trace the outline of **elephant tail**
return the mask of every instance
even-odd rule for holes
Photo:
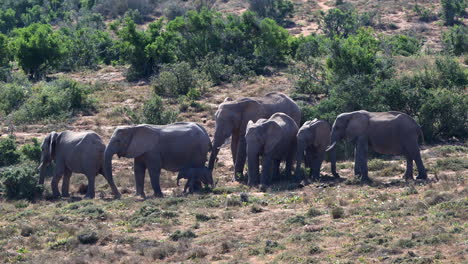
[[[418,125],[418,127],[417,131],[418,137],[421,137],[422,143],[423,144],[425,143],[424,139],[424,135],[422,129],[422,127]]]

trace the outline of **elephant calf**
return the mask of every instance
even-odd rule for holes
[[[206,184],[208,184],[212,186],[214,185],[213,180],[212,174],[212,170],[209,169],[205,167],[200,167],[202,168],[186,168],[179,171],[177,179],[177,186],[179,186],[179,180],[182,179],[187,179],[187,181],[184,188],[184,194],[189,188],[189,193],[192,193],[196,189],[195,187],[201,183]]]
[[[94,198],[95,194],[95,178],[98,173],[104,175],[102,169],[105,146],[100,137],[93,131],[82,132],[65,131],[60,133],[52,132],[45,138],[41,146],[42,150],[40,167],[39,165],[40,175],[39,184],[43,184],[47,168],[53,160],[56,165],[51,184],[53,195],[55,197],[59,197],[60,193],[58,189],[58,184],[63,175],[62,190],[62,197],[69,197],[69,183],[72,172],[85,174],[88,180],[88,188],[85,198]],[[120,194],[112,178],[106,178],[115,197],[119,198]]]
[[[298,127],[294,119],[283,113],[275,113],[268,119],[260,119],[255,122],[249,121],[247,128],[245,137],[247,144],[248,183],[251,187],[260,183],[262,189],[270,183],[271,174],[275,180],[279,178],[279,167],[281,161],[286,161],[286,177],[289,178],[291,174],[292,164],[295,156],[296,148],[296,135],[298,131]],[[262,156],[262,171],[260,179],[258,178],[259,172],[259,157]],[[270,171],[273,167],[274,171]]]
[[[418,137],[422,135],[422,130],[415,120],[406,114],[397,111],[381,112],[370,112],[362,110],[358,111],[340,114],[336,119],[333,125],[331,136],[331,145],[327,150],[332,149],[336,143],[344,137],[355,144],[355,163],[354,172],[356,176],[360,175],[362,181],[369,181],[368,177],[367,156],[369,147],[380,154],[405,155],[407,162],[407,167],[404,176],[407,179],[413,179],[413,161],[415,161],[419,172],[418,179],[427,179],[427,173],[421,158],[418,142]]]
[[[321,165],[325,157],[326,150],[330,142],[330,135],[331,127],[328,122],[315,119],[311,121],[306,121],[297,133],[297,153],[296,176],[297,178],[302,179],[301,170],[301,164],[303,159],[306,167],[310,168],[310,175],[313,180],[319,180]],[[334,149],[330,152],[331,170],[333,175],[338,178],[340,177],[336,172],[336,158],[335,151]],[[304,177],[305,182],[309,181],[308,177]]]

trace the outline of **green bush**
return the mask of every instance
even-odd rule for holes
[[[443,39],[444,45],[447,51],[451,54],[459,56],[464,54],[468,52],[468,28],[463,25],[455,25],[454,27],[450,28],[443,33]]]
[[[9,114],[16,109],[21,106],[26,99],[30,91],[29,85],[24,86],[15,82],[10,83],[0,83],[0,116]]]
[[[25,199],[32,200],[36,198],[42,194],[43,189],[41,185],[38,185],[39,176],[36,164],[29,163],[25,163],[17,166],[5,168],[0,171],[0,177],[3,189],[8,199]]]
[[[41,150],[42,152],[41,146],[37,138],[32,138],[32,144],[24,144],[19,150],[20,155],[21,155],[23,160],[30,160],[39,163],[41,158]]]
[[[59,79],[48,83],[40,83],[32,89],[33,93],[26,100],[18,110],[13,113],[13,120],[17,123],[27,123],[46,120],[57,119],[64,119],[75,115],[80,112],[88,112],[94,110],[94,102],[89,96],[90,91],[89,87],[72,80],[66,79]]]
[[[442,0],[441,2],[442,8],[442,12],[446,25],[450,25],[449,26],[453,25],[456,21],[456,16],[460,16],[465,10],[467,7],[468,2],[465,0]]]
[[[8,44],[8,40],[6,36],[0,33],[0,81],[6,81],[8,75],[7,74],[9,70],[8,64],[11,58],[10,49],[9,51]]]
[[[388,45],[389,45],[391,52],[392,55],[410,56],[416,54],[420,49],[422,45],[421,41],[416,38],[406,35],[398,34],[400,35],[394,35],[383,40],[387,46]]]
[[[174,96],[181,95],[186,95],[190,89],[196,86],[197,79],[197,74],[196,70],[192,70],[190,66],[187,62],[179,62],[181,63],[167,64],[163,65],[161,71],[157,77],[153,78],[152,83],[156,93],[170,95]]]
[[[28,74],[30,78],[36,80],[42,77],[47,71],[56,66],[59,62],[63,53],[63,49],[61,43],[61,36],[55,31],[53,31],[51,25],[35,23],[27,27],[14,30],[14,37],[12,44],[14,54],[17,59],[19,64],[24,71]]]
[[[150,124],[163,125],[173,123],[177,120],[178,113],[165,107],[161,97],[157,96],[158,95],[154,95],[144,104],[143,111],[143,122]]]
[[[292,13],[294,12],[294,7],[293,3],[289,0],[249,0],[249,10],[253,11],[263,18],[269,18],[273,19],[278,23],[284,23],[287,17],[292,17]]]
[[[0,138],[0,167],[7,166],[15,164],[19,162],[20,155],[17,152],[16,148],[17,148],[14,136],[10,136],[5,138]]]
[[[413,10],[419,18],[419,20],[425,22],[429,22],[437,20],[437,16],[432,10],[419,5],[416,2],[416,4],[413,9]]]

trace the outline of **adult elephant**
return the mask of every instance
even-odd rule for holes
[[[115,153],[119,157],[134,158],[134,172],[136,187],[136,195],[145,198],[144,187],[145,170],[148,169],[153,190],[156,197],[162,197],[159,178],[161,169],[163,169],[175,172],[185,168],[204,167],[207,159],[207,154],[211,147],[210,139],[205,129],[199,124],[187,122],[189,123],[177,123],[161,126],[152,125],[122,126],[117,128],[114,132],[105,150],[104,171],[109,178],[112,178],[112,158]]]
[[[72,172],[85,174],[88,180],[88,184],[86,198],[94,198],[95,194],[95,178],[97,174],[103,174],[102,167],[103,157],[105,146],[100,137],[95,132],[89,131],[81,132],[65,131],[60,133],[52,132],[45,138],[41,146],[42,151],[41,156],[41,162],[39,166],[40,174],[39,184],[43,184],[46,173],[46,169],[50,165],[52,161],[55,161],[55,169],[51,184],[53,195],[55,197],[59,197],[60,193],[58,189],[58,184],[63,175],[62,190],[62,197],[69,197],[69,183]],[[115,197],[119,198],[120,194],[112,178],[105,177],[111,188]]]
[[[318,180],[320,176],[320,171],[321,165],[325,157],[326,150],[330,143],[330,136],[331,128],[330,124],[326,121],[314,119],[314,120],[305,122],[299,130],[297,134],[297,152],[296,177],[302,180],[301,169],[301,165],[304,160],[306,168],[310,168],[310,173],[309,177],[304,177],[304,181],[307,183],[309,179]],[[334,177],[339,178],[339,176],[336,171],[336,153],[334,147],[330,152],[331,171]]]
[[[279,169],[281,161],[286,161],[285,174],[286,179],[290,178],[292,166],[296,151],[296,135],[298,131],[297,123],[290,117],[283,113],[275,113],[268,119],[260,119],[255,122],[249,121],[247,127],[246,134],[248,170],[248,185],[254,186],[260,183],[263,189],[270,184],[271,179],[279,179]],[[262,156],[262,172],[259,180],[259,157]]]
[[[231,143],[231,152],[235,166],[234,173],[234,178],[238,175],[242,175],[246,159],[246,147],[245,134],[247,123],[251,120],[254,122],[261,118],[269,119],[275,112],[281,112],[289,115],[299,126],[301,115],[300,109],[297,104],[285,94],[277,92],[271,92],[262,97],[247,97],[234,100],[226,98],[224,102],[220,104],[215,114],[216,122],[216,126],[213,144],[213,150],[210,157],[209,164],[209,168],[213,169],[216,158],[221,146],[228,137],[232,136]]]
[[[405,155],[407,163],[406,171],[404,175],[405,179],[413,179],[413,161],[415,161],[417,166],[419,175],[416,179],[427,179],[427,173],[420,156],[420,151],[417,137],[422,136],[422,130],[415,120],[406,114],[397,111],[383,112],[370,112],[361,110],[356,112],[343,113],[338,116],[334,122],[331,134],[331,144],[327,150],[331,150],[340,139],[345,138],[355,144],[355,162],[354,171],[356,176],[360,175],[362,181],[369,181],[368,177],[367,156],[369,147],[380,154]]]

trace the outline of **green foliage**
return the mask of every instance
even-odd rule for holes
[[[0,153],[3,153],[0,157],[0,167],[7,166],[15,164],[19,162],[20,155],[17,152],[16,148],[17,148],[16,144],[15,139],[13,136],[9,136],[5,138],[0,138]]]
[[[468,28],[463,25],[455,25],[454,27],[450,28],[443,33],[443,39],[444,45],[447,51],[451,54],[459,56],[468,53]]]
[[[352,8],[342,9],[338,8],[334,8],[329,10],[326,14],[324,14],[320,21],[320,26],[323,30],[324,34],[330,38],[339,37],[343,37],[345,38],[357,32],[358,29],[363,26],[370,26],[373,24],[371,16],[367,13],[359,14]]]
[[[278,23],[285,23],[285,19],[288,17],[292,17],[292,13],[294,12],[294,7],[293,3],[289,0],[249,0],[249,10],[253,11],[263,18],[269,18],[273,19]]]
[[[29,85],[24,86],[15,82],[10,83],[0,83],[0,116],[9,114],[23,104],[27,97],[30,91]]]
[[[456,21],[456,16],[460,16],[465,10],[467,7],[468,2],[465,0],[442,0],[441,2],[442,8],[442,12],[446,25],[453,26]]]
[[[51,68],[57,65],[63,53],[60,36],[57,32],[53,31],[51,26],[47,24],[34,23],[27,27],[14,30],[15,37],[12,43],[14,53],[22,69],[29,75],[31,79],[38,79]]]
[[[429,22],[437,20],[437,16],[432,10],[427,8],[423,6],[421,6],[416,3],[416,4],[413,9],[413,10],[419,18],[419,20],[425,22]]]
[[[61,119],[70,117],[80,112],[90,111],[94,109],[94,103],[89,96],[90,91],[89,87],[72,80],[66,79],[59,79],[48,83],[40,83],[32,89],[33,91],[31,95],[21,106],[18,110],[13,113],[13,120],[18,123],[28,123],[37,121],[41,121],[49,119]]]
[[[394,35],[383,40],[384,44],[389,46],[392,55],[410,56],[416,54],[420,49],[422,45],[421,41],[416,38],[406,35],[398,34],[400,35]]]
[[[97,234],[96,232],[92,232],[88,231],[89,232],[84,232],[80,234],[77,236],[78,240],[81,244],[95,244],[98,240],[99,239]]]
[[[343,218],[345,214],[344,209],[340,207],[334,207],[330,212],[331,215],[333,219]]]
[[[0,81],[6,81],[9,74],[10,68],[8,64],[12,56],[8,46],[8,40],[6,36],[0,33]]]
[[[24,144],[19,150],[19,152],[23,160],[30,160],[39,163],[41,158],[41,146],[37,138],[32,138],[32,144]]]
[[[161,70],[157,77],[153,78],[152,83],[154,87],[156,93],[170,95],[174,96],[181,95],[187,95],[190,89],[197,87],[197,83],[199,80],[198,72],[196,70],[192,70],[190,66],[187,62],[179,62],[181,63],[167,64],[163,65]]]
[[[188,239],[195,238],[197,237],[195,233],[193,231],[189,230],[183,231],[178,230],[176,231],[170,235],[170,239],[174,241],[178,241],[182,239]]]
[[[178,113],[170,109],[166,109],[162,100],[158,95],[154,95],[144,104],[143,113],[143,122],[150,124],[163,125],[173,123],[177,120]]]
[[[36,164],[29,163],[25,163],[14,167],[5,168],[0,171],[0,177],[3,189],[8,199],[25,199],[32,200],[40,196],[43,190],[41,185],[38,185],[39,176],[38,172],[36,168]]]

